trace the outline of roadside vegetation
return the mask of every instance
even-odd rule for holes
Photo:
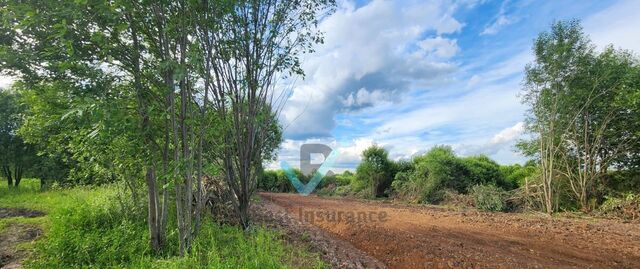
[[[0,207],[20,207],[44,210],[48,215],[37,219],[44,232],[26,266],[38,268],[122,267],[187,268],[253,268],[316,267],[319,261],[311,256],[308,264],[294,264],[292,256],[308,257],[304,253],[287,248],[277,234],[252,222],[251,207],[263,161],[273,160],[282,137],[282,129],[276,119],[287,93],[276,86],[277,81],[295,80],[304,75],[299,58],[323,40],[317,27],[318,19],[334,10],[334,1],[88,1],[11,1],[0,4],[0,73],[15,79],[9,88],[0,90],[0,170],[4,185],[0,192]],[[10,218],[1,223],[27,220]],[[37,184],[24,178],[35,178]]]
[[[326,177],[315,192],[320,195],[354,196],[368,199],[387,198],[416,203],[441,204],[457,206],[473,206],[484,211],[521,211],[534,210],[550,213],[565,211],[577,211],[597,215],[633,219],[640,218],[640,98],[640,60],[636,54],[611,47],[596,48],[585,34],[578,21],[561,21],[553,24],[549,32],[541,33],[533,44],[534,61],[527,66],[521,95],[523,103],[529,107],[526,122],[527,138],[517,144],[518,151],[531,159],[524,164],[500,165],[486,156],[457,156],[451,147],[444,145],[436,146],[408,160],[391,161],[384,147],[374,145],[363,152],[362,161],[355,171]],[[282,171],[269,171],[264,174],[270,178],[260,181],[262,189],[272,191],[293,191]]]
[[[241,227],[215,222],[212,218],[207,218],[201,230],[201,235],[193,243],[193,251],[184,256],[180,257],[176,233],[170,234],[168,238],[169,246],[176,246],[155,254],[148,244],[149,237],[145,220],[139,217],[140,212],[144,210],[144,205],[133,204],[124,186],[108,185],[99,187],[87,186],[68,188],[54,188],[47,191],[40,191],[39,181],[25,178],[19,190],[10,190],[4,185],[0,186],[0,206],[5,207],[31,209],[46,212],[45,216],[34,218],[17,217],[0,219],[0,233],[4,227],[18,223],[34,224],[44,230],[44,237],[29,246],[36,251],[23,264],[29,268],[76,268],[87,267],[110,268],[305,268],[324,268],[323,262],[315,255],[311,255],[286,243],[279,233],[257,226],[246,234]],[[169,229],[176,229],[176,223],[169,223]]]

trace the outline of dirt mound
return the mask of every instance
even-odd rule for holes
[[[9,226],[4,229],[0,235],[0,268],[5,269],[13,269],[22,268],[20,262],[26,255],[25,251],[16,249],[16,246],[20,243],[34,240],[42,234],[41,229],[33,225],[18,223],[10,223]]]
[[[349,243],[392,268],[640,268],[640,225],[609,220],[553,218],[543,215],[495,213],[484,213],[473,211],[456,211],[417,206],[335,199],[324,199],[312,196],[304,197],[297,195],[263,193],[262,197],[284,208],[292,217],[325,230],[335,237]],[[367,218],[361,219],[353,218],[361,213]]]
[[[0,208],[0,218],[19,217],[26,217],[30,218],[43,216],[46,214],[43,212],[29,209],[19,208]]]

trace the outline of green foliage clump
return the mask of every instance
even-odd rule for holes
[[[483,184],[492,183],[506,190],[510,190],[515,188],[519,185],[515,182],[507,180],[504,174],[502,173],[500,165],[485,155],[480,155],[478,156],[474,156],[466,157],[461,159],[467,172],[467,178],[465,183],[467,187],[473,184]]]
[[[450,146],[436,146],[423,155],[414,158],[410,166],[404,163],[397,167],[404,167],[396,173],[392,187],[398,197],[416,202],[436,203],[441,201],[445,196],[447,190],[462,194],[468,193],[470,186],[492,184],[506,190],[517,188],[521,177],[529,174],[523,173],[517,174],[509,170],[504,168],[486,156],[457,157]],[[506,169],[510,174],[505,173]]]
[[[295,250],[285,244],[278,233],[256,226],[247,234],[239,227],[215,224],[210,218],[205,218],[198,237],[194,240],[191,251],[183,257],[178,256],[176,224],[170,222],[166,249],[163,253],[153,254],[149,245],[149,234],[145,219],[140,217],[145,215],[142,208],[123,195],[119,186],[90,187],[41,191],[36,180],[26,179],[21,190],[9,190],[4,186],[0,186],[0,203],[4,206],[36,209],[46,211],[48,215],[32,219],[17,218],[12,221],[28,221],[41,225],[45,233],[35,244],[35,251],[28,259],[25,265],[30,268],[223,268],[324,268],[324,265],[318,257],[301,250]],[[6,223],[0,221],[0,230]],[[175,214],[172,209],[169,214]]]
[[[262,175],[257,179],[258,189],[262,191],[275,192],[291,192],[295,190],[294,186],[290,182],[283,170],[267,170],[262,173]],[[294,169],[294,172],[302,181],[303,175],[298,169]]]
[[[362,155],[363,159],[357,168],[356,173],[356,179],[360,182],[355,184],[363,184],[367,190],[366,196],[371,197],[380,197],[386,195],[389,188],[393,180],[394,167],[394,163],[388,159],[388,154],[385,149],[376,145],[374,145],[363,151]]]
[[[443,146],[439,146],[433,148],[425,154],[417,157],[413,161],[414,169],[409,175],[401,173],[397,174],[400,183],[396,183],[395,187],[402,195],[410,199],[432,203],[437,202],[441,199],[440,191],[444,189],[451,189],[460,192],[466,192],[465,171],[465,164],[458,158],[454,155],[453,150],[449,147]]]
[[[606,196],[605,200],[602,204],[599,209],[600,213],[605,215],[627,219],[634,220],[640,217],[640,195],[632,193],[627,193],[618,197]]]
[[[523,166],[519,164],[508,165],[504,165],[500,166],[500,170],[503,175],[506,182],[512,186],[524,186],[527,179],[531,180],[535,176],[537,169],[535,162],[530,161]]]
[[[502,189],[493,185],[476,185],[470,188],[470,194],[474,199],[475,207],[481,210],[485,211],[496,212],[503,211],[507,208],[504,199],[505,195],[505,191]]]

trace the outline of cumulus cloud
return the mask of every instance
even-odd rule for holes
[[[523,122],[519,122],[514,125],[514,126],[504,129],[495,135],[491,140],[489,144],[493,145],[506,143],[514,140],[520,136],[524,131],[524,124]]]
[[[506,147],[512,147],[514,144],[521,136],[524,132],[524,122],[519,122],[514,125],[506,128],[497,133],[487,142],[483,144],[469,145],[461,145],[456,147],[458,152],[464,155],[476,155],[478,154],[493,155],[497,153]]]
[[[425,55],[434,55],[441,58],[449,58],[457,54],[460,48],[457,45],[457,41],[445,38],[439,36],[434,38],[428,38],[418,42],[417,45],[423,50],[419,51]]]
[[[375,0],[359,8],[351,1],[340,2],[336,12],[321,22],[319,27],[325,34],[325,43],[317,47],[316,52],[305,59],[303,66],[307,76],[305,82],[299,82],[292,92],[282,113],[281,119],[287,127],[285,134],[288,138],[303,139],[311,137],[327,137],[336,124],[335,115],[340,112],[357,111],[383,102],[397,102],[405,91],[418,87],[426,87],[447,81],[449,75],[457,69],[457,65],[447,60],[458,52],[457,42],[442,36],[461,30],[462,24],[453,17],[452,2],[446,1],[389,1]]]
[[[500,85],[491,85],[477,89],[467,94],[454,99],[444,100],[427,106],[409,105],[409,107],[418,107],[410,111],[387,116],[384,122],[375,128],[375,136],[381,138],[388,138],[401,136],[422,134],[438,128],[449,127],[459,130],[475,130],[520,119],[522,115],[523,108],[517,96],[519,79],[515,79]],[[415,102],[422,102],[420,99]]]

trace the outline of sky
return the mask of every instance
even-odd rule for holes
[[[340,154],[332,171],[352,170],[359,164],[361,151],[374,143],[384,147],[392,160],[409,159],[424,152],[436,145],[449,145],[461,156],[485,154],[502,164],[524,163],[527,159],[515,150],[515,143],[525,135],[523,121],[526,108],[519,100],[525,65],[533,60],[532,42],[540,32],[548,31],[553,20],[579,19],[590,38],[600,48],[610,44],[616,47],[640,52],[639,15],[640,1],[472,1],[406,1],[360,1],[338,0],[336,12],[322,20],[320,28],[325,38],[324,44],[317,45],[315,53],[303,56],[304,79],[296,82],[280,116],[284,128],[284,141],[279,151],[279,159],[269,164],[269,168],[278,169],[282,160],[293,166],[298,165],[300,144],[319,143],[330,146]],[[311,162],[320,164],[323,159],[319,154]]]
[[[579,19],[595,44],[600,47],[608,45],[640,52],[640,18],[637,14],[640,4],[638,0],[618,1],[590,0],[541,1],[423,0],[369,1],[337,0],[337,11],[321,20],[319,27],[324,34],[325,43],[315,46],[316,53],[302,56],[305,78],[296,80],[279,117],[284,129],[284,140],[279,150],[278,160],[267,164],[269,168],[278,169],[282,160],[295,167],[299,165],[299,148],[304,143],[320,143],[332,147],[339,155],[331,170],[337,172],[356,169],[362,150],[374,144],[384,147],[392,160],[409,159],[424,152],[436,145],[450,145],[461,156],[485,154],[502,164],[523,163],[527,159],[515,151],[514,144],[524,136],[523,123],[525,109],[519,98],[525,65],[533,60],[531,48],[534,39],[540,32],[549,30],[553,20]],[[11,78],[0,77],[0,88],[9,86]],[[316,155],[311,163],[321,163],[323,158]]]

